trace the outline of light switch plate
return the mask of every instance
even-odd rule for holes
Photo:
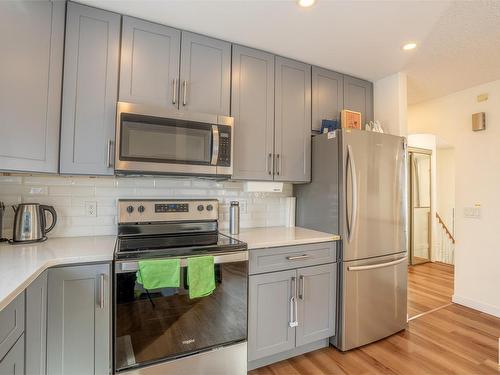
[[[97,202],[95,201],[85,201],[85,210],[86,216],[91,217],[97,217]]]

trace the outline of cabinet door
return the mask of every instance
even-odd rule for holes
[[[183,111],[217,114],[229,116],[230,108],[231,43],[200,35],[182,31],[181,63],[180,72],[180,104],[179,108]]]
[[[275,180],[279,181],[300,182],[310,182],[311,145],[311,69],[310,65],[276,56],[275,97]]]
[[[67,12],[63,94],[61,129],[60,164],[60,173],[76,174],[113,175],[113,169],[111,163],[115,124],[116,106],[118,91],[118,79],[120,36],[120,15],[91,7],[69,2]]]
[[[363,129],[365,124],[373,119],[373,84],[370,82],[348,76],[344,76],[344,109],[360,112],[362,116],[361,120]]]
[[[47,338],[47,374],[106,374],[110,372],[110,268],[109,264],[54,268],[49,270],[48,283],[48,315]]]
[[[298,322],[296,340],[297,346],[304,345],[315,341],[333,336],[335,334],[336,278],[336,263],[321,265],[297,270],[298,282]]]
[[[47,272],[43,272],[38,278],[27,287],[26,292],[26,321],[25,338],[26,336],[25,362],[26,374],[38,374],[42,375],[46,373],[46,356],[47,304]]]
[[[274,55],[244,47],[234,45],[233,49],[232,66],[232,77],[231,114],[235,120],[234,158],[233,179],[266,180],[273,180],[273,168],[272,163],[273,159],[274,133]]]
[[[296,275],[296,270],[289,270],[287,271],[277,272],[249,277],[249,306],[248,329],[248,360],[250,361],[265,357],[291,349],[295,347],[295,328],[290,327],[292,303],[291,298],[294,293],[295,284],[292,280]]]
[[[25,375],[25,370],[24,343],[25,345],[24,333],[17,341],[7,354],[0,361],[0,374],[5,375]]]
[[[178,85],[180,46],[180,30],[130,17],[123,16],[122,32],[120,82],[119,97],[120,101],[137,103],[157,106],[173,110],[178,110]]]
[[[0,359],[8,352],[24,331],[25,327],[25,294],[24,291],[19,295],[10,303],[0,311]]]
[[[323,119],[334,120],[340,120],[340,113],[343,108],[343,74],[313,66],[312,69],[312,130],[319,131],[321,130],[321,123]]]
[[[0,61],[0,135],[0,170],[9,170],[58,173],[58,163],[60,110],[63,55],[65,1],[0,1],[0,43],[3,52]]]

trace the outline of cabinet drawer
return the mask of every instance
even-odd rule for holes
[[[249,274],[255,274],[283,270],[291,269],[333,262],[336,261],[336,242],[326,242],[304,245],[300,245],[251,250],[249,253]]]
[[[25,292],[23,291],[18,297],[2,310],[0,312],[0,359],[4,357],[24,331],[25,313]]]

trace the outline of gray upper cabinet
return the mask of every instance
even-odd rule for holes
[[[60,173],[72,174],[113,175],[112,161],[117,98],[118,92],[118,80],[120,37],[120,15],[106,11],[69,2],[67,12],[62,115],[61,124]]]
[[[109,374],[111,369],[110,352],[110,264],[97,264],[92,265],[65,267],[50,269],[48,279],[48,312],[47,335],[47,374]]]
[[[365,124],[373,119],[373,85],[371,82],[348,76],[344,76],[344,108],[353,111],[359,112],[363,115],[361,119],[363,128]]]
[[[337,264],[332,263],[313,267],[302,268],[297,270],[298,282],[298,319],[299,323],[296,334],[296,345],[301,346],[322,339],[334,336],[335,332],[335,328],[336,268]]]
[[[0,23],[3,31],[0,35],[0,43],[3,52],[0,61],[0,111],[2,118],[0,122],[0,134],[9,136],[0,136],[0,170],[10,170],[57,173],[58,169],[59,132],[64,33],[65,1],[0,1]]]
[[[234,45],[232,57],[232,79],[231,102],[231,114],[235,120],[234,160],[233,173],[233,179],[273,180],[274,126],[274,55],[241,46]]]
[[[290,270],[266,274],[249,276],[249,300],[248,335],[248,360],[252,361],[295,348],[295,328],[290,327],[291,310],[292,285],[292,279],[296,274],[296,270]]]
[[[334,120],[340,120],[340,113],[343,108],[343,75],[339,73],[314,66],[312,68],[312,130],[319,131],[321,130],[321,123],[323,119]]]
[[[25,358],[24,353],[25,339],[23,334],[15,344],[10,350],[4,357],[0,359],[0,375],[25,375]],[[26,374],[31,375],[30,373],[26,372]]]
[[[229,116],[230,110],[231,52],[231,44],[227,42],[188,32],[182,32],[180,79],[180,87],[179,108],[184,111],[216,114]]]
[[[180,30],[130,17],[123,16],[122,33],[119,100],[129,102],[158,106],[177,111],[178,105],[180,42]]]
[[[275,80],[275,181],[310,182],[311,138],[311,65],[276,56]]]
[[[42,375],[46,374],[46,342],[47,320],[47,272],[43,272],[38,278],[27,287],[26,292],[26,325],[25,336],[26,340],[25,355],[25,366],[26,374],[31,375]]]

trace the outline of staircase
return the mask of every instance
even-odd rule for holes
[[[441,262],[450,264],[454,264],[455,239],[453,235],[444,221],[440,215],[436,211],[436,218],[438,222],[440,230],[437,236],[437,258],[436,260]]]

